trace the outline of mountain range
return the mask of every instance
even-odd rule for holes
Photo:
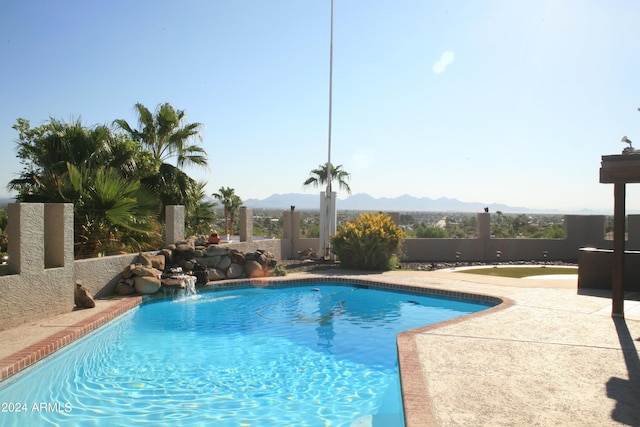
[[[491,212],[500,211],[504,213],[569,213],[551,209],[532,209],[524,207],[516,207],[497,203],[465,202],[455,199],[443,197],[436,199],[432,199],[428,197],[414,197],[407,194],[393,198],[377,198],[365,193],[358,193],[337,201],[338,210],[371,211],[383,211],[390,212],[394,211],[415,212],[423,211],[442,212],[483,212],[486,207]],[[243,202],[245,207],[257,209],[289,209],[294,206],[299,210],[318,210],[320,206],[319,194],[286,193],[288,194],[274,194],[264,199],[248,199]],[[574,213],[589,214],[601,213],[585,209]]]
[[[516,207],[498,203],[466,202],[451,198],[442,197],[437,199],[432,199],[428,197],[414,197],[407,194],[393,198],[377,198],[365,193],[358,193],[337,201],[338,210],[365,211],[412,212],[482,212],[486,206],[490,212],[517,213],[532,213],[565,214],[570,213],[588,215],[597,214],[612,215],[611,211],[585,209],[573,211],[563,211],[556,209],[534,209],[523,207]],[[294,206],[299,210],[319,210],[320,203],[319,194],[286,193],[288,194],[274,194],[264,199],[248,199],[243,202],[244,206],[256,209],[270,209],[287,210]],[[6,196],[0,196],[0,206],[4,206],[15,201],[14,197]],[[639,212],[628,210],[628,214],[636,214]]]

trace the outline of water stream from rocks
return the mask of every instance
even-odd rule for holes
[[[197,293],[196,288],[196,278],[197,277],[188,275],[184,277],[185,289],[185,296],[187,297],[196,296]]]

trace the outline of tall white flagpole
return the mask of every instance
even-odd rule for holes
[[[330,53],[329,76],[329,102],[328,125],[328,155],[326,167],[327,175],[327,184],[323,202],[320,206],[324,205],[324,209],[321,209],[321,213],[324,217],[321,222],[321,254],[326,259],[331,257],[330,233],[335,232],[335,216],[335,201],[332,192],[331,155],[332,129],[332,92],[333,70],[333,39],[334,17],[334,0],[331,0],[330,29]]]

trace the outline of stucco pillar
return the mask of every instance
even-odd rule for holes
[[[292,246],[292,250],[291,257],[294,258],[297,256],[297,249],[299,248],[301,235],[301,215],[299,211],[292,212],[291,234]]]
[[[45,251],[44,232],[44,204],[40,203],[10,203],[8,206],[8,269],[10,274],[18,274],[41,273],[45,265],[44,255]]]
[[[165,209],[165,226],[166,230],[165,243],[168,245],[173,244],[178,241],[184,239],[185,235],[185,208],[181,205],[168,205]]]
[[[283,211],[282,221],[283,223],[283,236],[281,240],[282,244],[282,253],[281,255],[283,259],[293,259],[296,255],[296,248],[298,247],[300,238],[300,212],[296,211],[293,209],[289,211]]]
[[[292,233],[293,215],[294,211],[293,210],[289,211],[283,211],[282,222],[283,227],[282,232],[282,253],[281,255],[283,259],[291,259],[292,255],[293,240]]]
[[[240,222],[239,226],[240,232],[240,242],[253,242],[253,221],[252,208],[240,207]]]
[[[486,240],[490,239],[491,232],[490,231],[490,214],[487,212],[482,212],[477,214],[477,224],[476,231],[479,239]]]
[[[44,260],[45,268],[53,268],[69,266],[73,269],[74,255],[74,229],[73,204],[67,203],[44,204],[44,227],[45,231],[44,240]]]
[[[393,221],[395,225],[400,226],[400,212],[386,212],[386,214],[390,216],[391,220]]]
[[[332,191],[328,196],[326,192],[320,192],[320,218],[319,255],[325,259],[334,259],[334,255],[331,251],[331,236],[336,234],[337,220],[337,211],[336,207],[337,193]]]
[[[491,238],[490,216],[490,212],[481,212],[477,214],[477,223],[476,230],[478,238],[479,243],[478,248],[480,252],[477,257],[478,260],[482,260],[484,261],[488,259],[487,254]]]

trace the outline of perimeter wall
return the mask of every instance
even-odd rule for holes
[[[491,238],[490,225],[490,213],[477,213],[477,238],[466,239],[450,238],[410,238],[404,240],[402,248],[404,260],[409,261],[440,262],[454,262],[458,253],[460,262],[494,262],[498,260],[497,254],[500,250],[500,261],[519,261],[544,260],[543,252],[546,252],[548,261],[560,261],[577,262],[579,257],[579,249],[587,247],[605,249],[612,249],[613,241],[605,239],[605,215],[564,215],[564,239],[495,238]],[[300,212],[284,211],[283,216],[283,255],[287,258],[295,258],[299,252],[309,249],[318,251],[319,239],[304,238],[300,237]],[[640,215],[629,215],[627,228],[629,237],[626,248],[640,250]],[[398,223],[399,213],[390,213],[391,217]]]

